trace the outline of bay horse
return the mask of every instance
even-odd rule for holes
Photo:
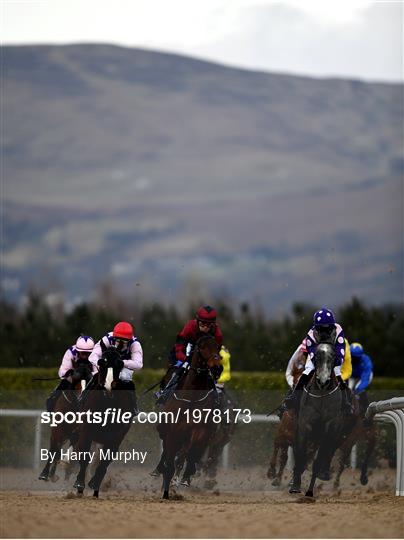
[[[273,447],[273,451],[267,473],[268,479],[272,479],[272,485],[277,487],[281,485],[282,477],[288,458],[288,449],[293,446],[294,439],[296,428],[296,416],[295,411],[291,409],[286,409],[282,415],[274,440]],[[300,353],[299,362],[295,362],[292,367],[291,374],[293,378],[293,385],[295,385],[303,372],[307,354]],[[276,468],[278,463],[278,454],[279,456],[279,467],[277,472]],[[289,388],[287,396],[293,391]]]
[[[191,477],[196,471],[196,465],[203,456],[213,432],[212,410],[217,408],[217,395],[211,369],[220,365],[219,348],[213,336],[207,335],[201,337],[195,345],[190,362],[190,368],[180,380],[176,389],[164,405],[162,412],[169,413],[176,419],[175,423],[169,422],[162,422],[156,427],[163,444],[163,449],[160,461],[156,470],[163,474],[163,499],[169,499],[169,492],[170,484],[175,472],[175,461],[177,454],[186,455],[186,466],[182,480],[183,485],[190,485]]]
[[[234,411],[236,406],[227,392],[219,389],[219,409],[230,412],[226,414],[223,414],[221,422],[215,425],[214,431],[209,441],[208,445],[202,465],[202,473],[206,474],[208,478],[205,483],[204,487],[211,489],[217,484],[216,479],[220,457],[222,456],[224,448],[230,441],[234,434],[236,427],[235,416]]]
[[[77,411],[79,402],[78,398],[91,378],[91,363],[87,360],[78,362],[71,376],[71,381],[70,388],[61,391],[54,407],[54,412],[59,412],[63,414],[72,411]],[[69,441],[72,446],[76,443],[77,437],[74,424],[63,421],[63,422],[51,428],[49,456],[54,456],[59,455],[58,459],[53,459],[49,457],[46,464],[38,478],[45,481],[51,480],[57,481],[56,469],[60,459],[60,453],[65,442]],[[69,473],[67,469],[65,479],[68,478]]]
[[[274,439],[273,447],[273,451],[267,473],[267,477],[272,480],[272,486],[281,486],[282,477],[288,458],[288,449],[293,446],[296,428],[296,415],[294,410],[290,409],[283,413],[277,432]],[[278,462],[278,454],[279,456],[279,467],[277,471],[276,469]]]
[[[81,410],[101,413],[103,423],[92,423],[85,421],[78,427],[78,439],[74,448],[83,458],[79,460],[80,468],[74,485],[79,495],[83,494],[85,487],[85,476],[89,461],[89,452],[93,441],[103,446],[104,459],[100,459],[93,476],[87,484],[93,491],[93,496],[98,499],[100,487],[112,458],[112,453],[118,451],[121,443],[129,430],[132,423],[133,409],[131,395],[128,393],[132,390],[125,390],[125,382],[120,380],[119,376],[123,365],[120,354],[116,349],[106,348],[101,339],[100,345],[103,351],[101,358],[104,361],[99,364],[96,384],[89,392]],[[114,408],[121,411],[121,418],[124,413],[130,413],[129,422],[112,422],[111,415],[107,416],[106,411]],[[111,459],[106,459],[104,455],[108,455],[108,449]]]
[[[308,384],[304,387],[300,400],[300,409],[297,424],[297,430],[293,447],[294,451],[295,463],[292,480],[289,491],[291,493],[301,493],[301,477],[306,467],[309,444],[315,444],[318,448],[312,469],[310,484],[305,497],[313,497],[316,478],[324,471],[329,471],[331,460],[340,442],[343,428],[342,405],[342,392],[333,369],[335,360],[335,349],[333,345],[326,343],[319,343],[316,350],[314,362],[315,370]]]
[[[219,402],[218,407],[223,413],[220,423],[215,423],[212,427],[212,433],[203,456],[198,464],[197,474],[208,476],[203,487],[207,489],[213,489],[217,483],[216,479],[220,457],[221,457],[225,446],[230,442],[236,428],[236,417],[234,411],[236,407],[227,392],[226,393],[219,387],[218,392]],[[173,483],[189,486],[187,481],[180,481],[180,475],[187,458],[185,451],[182,451],[177,454],[175,461],[175,475],[173,479]],[[155,477],[160,474],[157,469],[152,473]],[[224,411],[230,411],[225,414]]]

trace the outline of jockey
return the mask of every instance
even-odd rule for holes
[[[52,412],[60,393],[64,390],[70,389],[71,383],[72,381],[71,376],[75,368],[81,363],[87,362],[88,363],[90,355],[94,347],[94,342],[92,338],[85,335],[80,335],[76,341],[76,343],[67,349],[63,357],[58,373],[61,380],[59,384],[51,393],[46,402],[48,412]],[[95,373],[95,370],[92,365],[92,372]]]
[[[198,308],[195,318],[188,321],[180,332],[178,333],[175,344],[169,355],[169,366],[163,381],[166,379],[170,370],[175,370],[166,386],[163,382],[160,390],[154,394],[157,399],[158,404],[164,403],[167,399],[183,374],[189,366],[188,361],[191,356],[193,348],[198,340],[205,335],[210,334],[215,338],[218,347],[222,347],[222,333],[219,325],[216,321],[217,313],[215,309],[207,304]]]
[[[308,352],[306,344],[306,338],[304,338],[302,342],[294,352],[289,361],[286,369],[285,376],[289,389],[284,401],[277,410],[280,418],[281,418],[286,408],[285,402],[292,394],[294,387],[305,369]],[[351,354],[348,340],[344,337],[344,344],[345,350],[344,359],[341,368],[341,377],[343,381],[348,380],[351,375],[352,371]]]
[[[220,363],[223,367],[223,370],[219,378],[216,383],[216,387],[223,390],[224,388],[224,383],[228,382],[231,378],[231,368],[230,363],[231,355],[228,349],[222,345],[219,355],[220,354],[221,359]]]
[[[231,355],[228,349],[222,345],[219,353],[221,358],[220,363],[223,369],[219,377],[216,381],[215,384],[218,396],[219,408],[224,409],[226,406],[230,409],[232,405],[232,402],[229,396],[225,390],[225,383],[231,380],[231,367],[230,363]]]
[[[123,367],[120,373],[119,377],[122,389],[129,390],[131,395],[134,414],[138,414],[136,393],[134,384],[132,378],[134,372],[143,368],[143,353],[141,345],[139,341],[134,335],[134,329],[130,323],[122,321],[115,325],[113,331],[106,334],[95,345],[92,353],[89,358],[90,362],[98,372],[98,365],[103,353],[101,342],[102,341],[104,348],[115,348],[120,354],[123,363]]]
[[[341,376],[341,367],[344,361],[345,357],[346,344],[343,329],[336,321],[332,311],[325,307],[315,312],[313,319],[313,324],[305,339],[305,346],[307,350],[307,357],[304,370],[297,383],[291,395],[286,397],[285,402],[287,408],[291,408],[297,406],[300,401],[299,397],[304,386],[308,383],[315,368],[314,361],[317,346],[320,342],[334,345],[335,349],[335,359],[334,372],[338,381],[343,394],[343,406],[344,412],[351,412],[351,406],[347,386]]]
[[[352,343],[350,348],[352,359],[352,376],[349,381],[349,385],[354,394],[358,396],[360,411],[363,416],[365,415],[367,408],[369,404],[366,390],[369,386],[373,377],[373,363],[370,357],[364,353],[364,347],[359,343],[355,342]]]

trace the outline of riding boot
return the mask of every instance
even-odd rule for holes
[[[49,396],[46,401],[46,408],[48,412],[53,412],[56,402],[63,391],[69,389],[71,385],[70,386],[70,382],[66,379],[61,379],[57,387],[53,390]]]
[[[303,373],[300,377],[291,394],[285,397],[284,403],[287,409],[294,409],[298,411],[301,398],[304,386],[308,383],[310,379],[311,373],[307,374]]]

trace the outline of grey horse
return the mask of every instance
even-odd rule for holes
[[[317,477],[321,476],[323,471],[329,471],[331,460],[340,442],[343,428],[342,401],[341,389],[333,370],[335,358],[335,351],[334,346],[327,343],[320,343],[317,347],[314,360],[315,370],[312,377],[307,385],[303,390],[300,400],[300,409],[294,446],[295,463],[292,480],[289,491],[291,493],[301,493],[301,477],[306,467],[308,446],[314,443],[318,448],[316,456],[313,464],[310,485],[305,495],[309,497],[313,497],[315,482]]]

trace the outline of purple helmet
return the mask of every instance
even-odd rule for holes
[[[313,319],[313,324],[316,326],[330,325],[334,325],[336,323],[334,315],[332,311],[324,307],[323,308],[315,312]]]

